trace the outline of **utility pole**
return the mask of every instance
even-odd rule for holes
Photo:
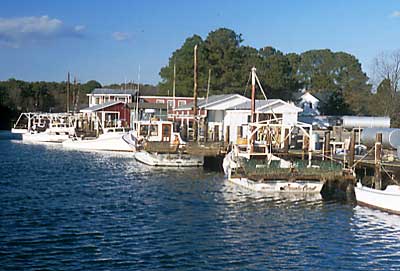
[[[194,129],[193,140],[196,141],[197,141],[198,137],[198,133],[197,117],[198,112],[197,111],[197,51],[198,45],[195,45],[194,50],[194,114],[193,131]]]
[[[67,90],[66,109],[67,113],[69,112],[69,108],[70,94],[70,74],[68,71],[67,78]]]

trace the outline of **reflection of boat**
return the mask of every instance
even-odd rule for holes
[[[121,128],[104,128],[104,133],[95,138],[79,138],[77,137],[71,138],[63,142],[63,147],[67,148],[83,150],[89,150],[112,151],[124,151],[131,152],[135,150],[135,139],[131,133],[129,133],[127,129]]]
[[[203,157],[194,156],[186,154],[174,153],[166,153],[160,154],[156,153],[152,153],[145,151],[135,152],[135,159],[145,164],[152,166],[175,167],[198,167],[203,165],[204,161]]]
[[[377,209],[388,212],[398,214],[400,215],[400,185],[388,185],[385,190],[379,190],[370,188],[362,186],[359,182],[355,188],[356,199],[358,204],[370,207],[371,208]]]

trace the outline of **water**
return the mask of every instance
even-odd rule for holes
[[[223,181],[221,174],[200,169],[171,170],[155,169],[141,165],[134,161],[131,154],[66,151],[56,145],[29,145],[16,141],[0,140],[0,269],[7,270],[252,270],[400,270],[400,217],[340,202],[308,199],[281,198],[250,193]]]

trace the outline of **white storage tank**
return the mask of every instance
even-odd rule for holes
[[[400,129],[390,128],[364,128],[361,134],[361,142],[365,145],[371,147],[373,147],[375,143],[377,133],[382,133],[382,145],[384,148],[388,148],[399,149],[400,147]]]
[[[390,117],[380,117],[358,116],[343,116],[342,119],[343,122],[342,126],[347,129],[360,128],[390,128]]]

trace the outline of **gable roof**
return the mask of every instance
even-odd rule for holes
[[[100,104],[85,108],[80,110],[80,112],[95,112],[111,106],[113,106],[117,104],[124,103],[121,101],[111,101],[107,102]]]
[[[96,88],[90,93],[93,94],[110,95],[126,94],[135,95],[137,94],[137,90],[131,89],[119,89],[101,88]]]
[[[270,99],[266,100],[256,100],[255,103],[255,111],[259,113],[268,113],[273,111],[274,110],[278,110],[278,107],[280,112],[286,111],[300,112],[303,110],[302,109],[290,103],[284,101],[280,99]],[[251,110],[251,101],[247,101],[243,103],[235,106],[230,107],[228,110]]]
[[[198,108],[207,108],[212,106],[216,106],[232,100],[236,98],[240,98],[248,100],[250,99],[238,94],[222,94],[220,95],[213,95],[208,97],[208,99],[204,99],[198,102]],[[193,107],[194,103],[193,102],[188,104],[180,106],[181,107],[176,108],[176,110],[191,110]]]

